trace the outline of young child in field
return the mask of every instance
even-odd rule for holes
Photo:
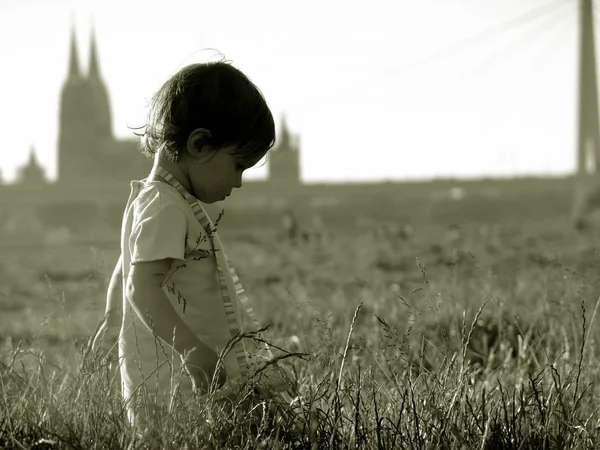
[[[242,188],[242,173],[262,159],[276,141],[273,117],[260,91],[242,72],[225,62],[212,62],[187,66],[169,79],[153,97],[148,121],[141,143],[143,153],[154,156],[154,165],[147,179],[131,182],[131,190],[124,214],[121,237],[121,254],[109,286],[105,321],[95,339],[95,347],[104,334],[118,334],[118,350],[123,398],[127,402],[129,420],[134,423],[146,413],[148,405],[168,410],[174,397],[187,398],[194,393],[207,393],[212,380],[218,396],[232,398],[257,366],[273,358],[268,347],[250,339],[242,339],[224,357],[221,370],[217,370],[217,359],[233,336],[240,332],[256,330],[258,326],[243,289],[227,257],[215,228],[216,218],[208,216],[203,205],[225,200],[235,188]],[[261,383],[270,394],[286,395],[287,384],[280,368],[265,372]]]

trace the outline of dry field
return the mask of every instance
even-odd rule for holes
[[[227,231],[224,218],[222,235],[262,323],[271,325],[266,335],[272,343],[308,355],[286,360],[297,370],[296,409],[271,414],[287,424],[278,426],[262,415],[258,425],[244,415],[224,415],[190,402],[168,417],[157,417],[160,428],[138,436],[127,427],[112,380],[114,371],[84,349],[103,313],[106,286],[119,249],[114,245],[2,249],[0,265],[0,375],[0,448],[149,448],[160,442],[163,448],[483,448],[600,448],[598,319],[596,313],[600,275],[599,231],[575,232],[563,218],[498,224],[466,223],[455,226],[424,224],[412,229],[388,223],[352,230],[323,227],[323,233],[291,241],[270,230]]]

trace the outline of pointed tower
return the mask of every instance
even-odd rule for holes
[[[282,113],[280,126],[279,139],[280,144],[281,148],[285,148],[289,149],[290,143],[290,135],[284,113]]]
[[[33,146],[30,149],[30,155],[28,163],[26,165],[19,169],[19,172],[17,182],[24,185],[31,186],[39,186],[47,184],[44,170],[37,160],[35,150]]]
[[[100,73],[97,53],[95,31],[94,26],[92,21],[91,27],[90,40],[90,49],[89,70],[88,74],[89,78],[94,79],[100,79]]]
[[[71,183],[82,176],[83,162],[86,158],[85,153],[87,149],[86,145],[90,127],[90,103],[85,83],[80,70],[78,50],[74,21],[71,26],[70,49],[67,77],[61,91],[59,111],[58,156],[58,183]]]
[[[301,183],[300,174],[300,162],[299,139],[292,136],[288,129],[286,120],[284,115],[282,115],[280,129],[278,135],[276,146],[269,153],[269,182],[280,184],[297,185]]]
[[[70,51],[69,58],[69,65],[68,80],[81,80],[81,75],[79,59],[77,46],[74,23],[72,24],[71,33]]]
[[[595,46],[593,0],[580,0],[579,85],[577,160],[577,167],[573,218],[576,224],[592,209],[598,209],[600,206],[597,199],[600,189],[598,177],[600,170],[600,132],[599,123],[597,77]]]
[[[102,78],[100,71],[96,37],[93,22],[91,26],[89,67],[87,79],[91,93],[94,117],[93,121],[96,138],[99,142],[105,141],[113,139],[111,120],[110,104],[107,90]]]

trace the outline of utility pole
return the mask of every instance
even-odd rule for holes
[[[578,112],[577,163],[575,186],[575,195],[573,209],[573,220],[578,224],[589,209],[588,197],[600,186],[597,179],[600,168],[600,132],[599,125],[597,77],[594,32],[594,25],[593,0],[580,0],[580,27]]]

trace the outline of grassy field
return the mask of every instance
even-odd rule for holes
[[[382,225],[341,230],[324,228],[325,234],[291,243],[268,231],[222,232],[228,251],[263,323],[271,325],[265,336],[283,349],[306,352],[307,356],[285,360],[296,370],[295,406],[267,414],[225,414],[213,406],[188,401],[167,417],[157,417],[155,430],[136,435],[127,425],[116,387],[114,367],[103,364],[99,355],[85,354],[85,346],[103,313],[106,287],[118,250],[117,246],[54,248],[8,248],[1,251],[0,279],[0,374],[0,448],[187,448],[382,448],[523,449],[600,447],[598,320],[596,314],[600,275],[600,232],[575,232],[563,218],[489,224],[456,220],[457,226],[422,224],[412,230]]]

